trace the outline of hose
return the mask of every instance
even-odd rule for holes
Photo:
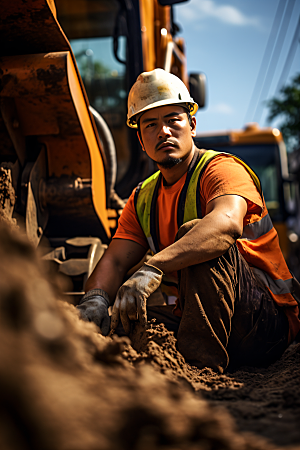
[[[104,151],[107,163],[105,169],[105,175],[106,195],[108,206],[110,206],[110,199],[115,187],[117,172],[117,165],[116,150],[113,137],[109,128],[107,124],[101,115],[91,106],[89,106],[90,111],[92,114],[96,125],[100,140],[102,146]]]

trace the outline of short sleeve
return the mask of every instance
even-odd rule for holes
[[[136,213],[134,205],[134,196],[135,190],[134,190],[128,200],[123,210],[118,222],[118,227],[116,232],[113,237],[113,239],[127,239],[136,242],[141,245],[146,249],[150,248],[149,247],[147,240],[143,231],[139,223]]]
[[[247,202],[248,208],[247,215],[252,214],[261,215],[264,205],[263,198],[262,198],[253,181],[251,176],[244,166],[238,162],[233,158],[229,156],[220,155],[210,162],[201,178],[200,185],[200,193],[205,205],[216,198],[225,195],[237,195],[243,197]],[[247,221],[249,221],[249,216]]]

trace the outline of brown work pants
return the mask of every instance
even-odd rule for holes
[[[242,365],[260,366],[270,364],[282,355],[288,344],[288,321],[282,309],[275,304],[269,292],[255,276],[251,269],[234,244],[225,254],[207,262],[191,266],[182,270],[179,274],[179,296],[182,313],[181,320],[166,317],[166,324],[173,322],[173,326],[178,329],[177,335],[178,349],[189,363],[200,368],[209,367],[222,373],[227,366],[236,367]],[[199,220],[195,220],[182,225],[177,234],[178,240],[193,227]],[[153,313],[153,308],[149,308],[148,318],[159,317],[158,309]]]

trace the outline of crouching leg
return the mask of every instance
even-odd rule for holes
[[[264,363],[269,363],[281,355],[287,346],[288,328],[288,321],[282,310],[276,306],[267,290],[258,281],[234,244],[225,254],[208,262],[191,266],[182,270],[179,275],[179,292],[182,317],[178,332],[178,349],[189,363],[201,368],[210,367],[222,373],[230,363],[237,364],[260,365]],[[195,220],[184,224],[177,233],[178,240],[193,227],[199,220]]]

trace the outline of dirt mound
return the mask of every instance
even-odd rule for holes
[[[286,351],[280,360],[267,368],[244,367],[237,371],[220,375],[211,369],[207,368],[201,370],[186,364],[183,357],[176,349],[176,340],[172,333],[168,332],[162,324],[158,325],[153,321],[148,324],[146,331],[138,326],[131,336],[132,346],[128,346],[123,354],[134,366],[138,366],[144,362],[148,363],[171,380],[185,379],[202,398],[208,399],[211,405],[223,406],[231,413],[239,430],[243,431],[254,432],[269,439],[279,445],[300,444],[300,392],[299,388],[300,372],[300,344],[293,344]]]
[[[148,323],[145,329],[138,325],[130,336],[131,344],[122,355],[135,366],[143,362],[148,362],[157,370],[158,370],[171,380],[178,379],[184,379],[192,386],[195,391],[204,390],[218,389],[227,387],[231,389],[235,389],[242,386],[242,383],[226,375],[220,375],[209,368],[199,369],[186,363],[184,358],[178,351],[176,347],[176,340],[173,333],[167,331],[163,324],[156,324],[155,319]]]
[[[56,299],[50,285],[46,280],[36,253],[24,238],[0,224],[0,409],[0,448],[4,450],[61,450],[160,449],[190,449],[267,450],[276,447],[253,435],[238,433],[233,421],[224,409],[212,406],[201,395],[199,383],[208,388],[208,379],[212,377],[217,385],[218,376],[208,371],[199,371],[186,365],[176,349],[174,337],[161,326],[150,323],[147,332],[136,331],[136,337],[144,335],[144,347],[136,350],[131,347],[127,338],[105,338],[100,335],[95,325],[80,321],[76,309],[71,305]],[[233,375],[227,375],[228,380],[233,380]],[[196,394],[192,386],[199,390]]]

